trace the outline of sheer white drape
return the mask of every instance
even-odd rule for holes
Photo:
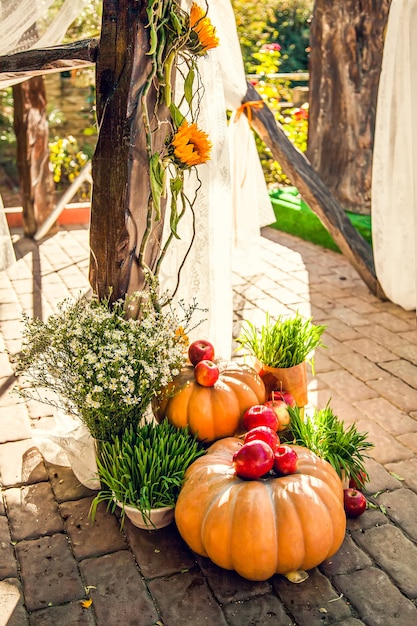
[[[84,5],[88,3],[88,0],[66,0],[58,12],[52,17],[48,16],[48,11],[55,4],[57,0],[0,0],[0,18],[2,26],[2,35],[0,39],[0,55],[5,55],[33,48],[42,48],[56,45],[61,43],[68,28],[80,13]],[[27,79],[25,77],[20,79],[0,81],[0,88],[2,89]],[[30,29],[36,25],[36,31]]]
[[[7,55],[21,50],[51,46],[61,42],[69,26],[79,14],[83,6],[88,0],[66,0],[54,18],[48,19],[47,14],[49,8],[54,4],[56,0],[0,0],[0,17],[2,28],[2,34],[0,38],[0,55]],[[0,195],[0,270],[4,270],[15,261],[14,253],[7,222],[3,209],[3,203]],[[27,78],[0,80],[0,89],[4,89],[12,85],[27,79]],[[37,33],[29,31],[36,23]]]
[[[245,259],[247,272],[256,271],[256,261],[248,251],[257,249],[251,243],[260,233],[260,226],[273,223],[274,217],[254,139],[245,115],[227,125],[226,108],[235,111],[240,105],[247,89],[243,64],[233,11],[229,0],[209,0],[208,15],[216,29],[221,44],[201,59],[199,66],[204,87],[198,126],[207,132],[213,145],[210,161],[197,169],[201,184],[194,207],[195,219],[195,239],[181,272],[180,285],[174,301],[183,300],[188,304],[194,297],[200,307],[207,309],[204,322],[189,336],[191,341],[198,337],[211,340],[218,355],[228,359],[231,355],[233,312],[232,289],[232,275],[233,259]],[[173,243],[163,263],[160,276],[162,288],[172,291],[176,284],[178,270],[189,244],[193,226],[192,215],[189,211],[180,223],[179,232],[181,240]],[[187,182],[187,195],[191,198],[197,184],[193,175]]]
[[[247,90],[246,80],[233,10],[229,0],[209,0],[209,17],[217,29],[220,45],[199,62],[204,89],[199,126],[207,132],[213,145],[211,160],[199,168],[198,174],[201,184],[194,207],[195,225],[191,211],[184,217],[179,226],[180,241],[174,241],[164,262],[160,276],[162,290],[172,291],[176,288],[178,272],[188,248],[193,230],[195,230],[195,240],[180,275],[180,286],[175,299],[189,303],[194,297],[201,308],[207,309],[204,323],[195,330],[195,336],[205,337],[215,344],[218,354],[226,358],[230,357],[231,347],[233,307],[232,300],[232,273],[233,259],[249,273],[256,271],[256,259],[252,252],[257,249],[254,242],[260,233],[260,227],[272,223],[274,217],[253,136],[246,115],[237,118],[235,114]],[[43,16],[54,0],[0,0],[3,22],[7,24],[7,38],[0,43],[0,54],[10,52],[18,46],[25,31],[35,22]],[[35,47],[58,44],[86,0],[66,0],[56,20],[45,29]],[[199,183],[193,175],[187,182],[187,194],[191,199]],[[231,123],[227,127],[226,108],[233,111]],[[185,0],[185,6],[189,9],[192,1]]]
[[[408,311],[415,309],[417,304],[417,122],[416,118],[417,86],[416,74],[417,60],[417,0],[393,0],[390,9],[378,95],[373,162],[372,187],[372,236],[377,277],[388,298]]]
[[[5,213],[4,212],[3,200],[0,193],[0,271],[4,270],[11,266],[16,260],[11,238]]]
[[[187,195],[191,198],[201,182],[194,207],[195,223],[189,210],[177,228],[182,239],[173,242],[164,261],[160,276],[161,290],[175,291],[178,272],[190,243],[191,234],[195,229],[195,240],[180,275],[180,285],[173,304],[181,299],[187,304],[195,297],[200,307],[208,309],[205,320],[190,336],[191,341],[198,337],[209,339],[215,345],[217,356],[228,359],[231,353],[233,308],[232,295],[232,263],[237,251],[243,250],[241,257],[252,258],[247,271],[256,271],[253,258],[248,254],[252,238],[259,237],[260,227],[271,223],[275,220],[252,133],[245,115],[226,126],[226,107],[236,112],[246,92],[246,82],[233,11],[229,0],[209,0],[209,16],[216,27],[221,45],[200,61],[200,69],[205,91],[198,125],[209,134],[213,147],[210,161],[198,169],[198,181],[194,175],[187,182]],[[68,417],[56,415],[57,424],[54,431],[36,431],[35,440],[45,457],[51,462],[69,465],[76,456],[84,463],[78,470],[72,465],[80,481],[91,488],[96,487],[89,477],[95,474],[95,453],[92,440],[85,428]]]

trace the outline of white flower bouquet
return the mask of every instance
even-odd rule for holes
[[[181,309],[182,320],[169,306],[162,310],[155,292],[135,293],[129,298],[110,304],[109,300],[81,297],[75,301],[65,300],[59,305],[59,313],[49,317],[46,322],[24,316],[23,347],[17,359],[16,374],[22,376],[19,395],[50,404],[79,418],[95,439],[106,441],[123,433],[129,425],[137,427],[153,399],[179,371],[186,360],[187,338],[185,333],[196,305]],[[129,318],[129,309],[135,310],[140,301],[139,319]]]

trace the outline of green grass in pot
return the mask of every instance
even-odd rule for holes
[[[364,461],[368,456],[367,452],[375,445],[367,440],[368,433],[358,432],[355,423],[346,428],[344,422],[335,415],[328,403],[325,408],[320,410],[316,409],[313,416],[302,416],[298,407],[288,408],[291,418],[289,428],[295,444],[303,446],[309,449],[317,455],[330,463],[341,478],[353,479],[357,485],[363,485],[370,479],[364,465]]]
[[[314,325],[310,319],[306,320],[297,312],[296,317],[285,319],[281,315],[274,322],[267,313],[265,324],[259,329],[249,321],[244,321],[240,335],[237,339],[238,343],[260,362],[270,367],[279,368],[287,368],[298,365],[307,360],[310,354],[318,347],[322,346],[321,337],[327,327],[319,325]]]
[[[103,487],[93,500],[90,511],[91,516],[94,521],[98,503],[107,500],[109,509],[114,512],[118,502],[122,508],[122,525],[124,521],[124,506],[131,506],[140,510],[145,520],[149,520],[150,509],[175,506],[184,478],[185,472],[191,463],[205,452],[202,446],[189,432],[187,428],[179,429],[165,421],[158,425],[146,424],[137,430],[130,426],[120,438],[115,438],[110,442],[101,442],[97,459],[98,474]]]

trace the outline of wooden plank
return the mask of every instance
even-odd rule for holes
[[[129,263],[130,255],[129,235],[126,228],[125,217],[127,202],[130,130],[127,118],[127,106],[134,54],[136,46],[138,19],[136,13],[133,18],[129,9],[129,0],[112,1],[104,0],[101,34],[96,63],[96,114],[98,130],[97,144],[92,161],[93,190],[91,204],[90,239],[90,260],[89,279],[94,293],[101,299],[111,295],[113,300],[123,298],[127,290],[130,270]]]
[[[71,43],[46,48],[32,49],[5,56],[0,56],[0,84],[6,82],[10,83],[23,81],[37,75],[41,75],[54,72],[59,72],[76,68],[93,65],[95,63],[99,41],[96,37]]]
[[[249,116],[246,107],[245,112],[250,120],[251,126],[271,151],[273,156],[280,164],[285,173],[297,188],[305,201],[316,214],[346,257],[373,294],[381,298],[385,297],[382,289],[376,277],[372,249],[366,240],[356,231],[340,205],[331,194],[303,153],[296,148],[287,137],[282,127],[276,120],[271,110],[265,105],[261,108],[251,108]],[[248,82],[248,90],[242,102],[257,101],[262,100],[252,85]]]
[[[252,109],[251,114],[251,123],[254,129],[270,149],[273,155],[288,176],[297,187],[304,199],[318,216],[344,254],[372,292],[379,297],[385,297],[376,277],[372,249],[355,229],[345,214],[343,209],[330,193],[307,159],[287,138],[282,128],[276,121],[272,112],[265,106],[260,109]],[[19,78],[32,76],[50,71],[62,71],[80,63],[90,65],[96,62],[99,42],[96,38],[43,49],[25,51],[11,55],[0,57],[0,80],[6,77]],[[248,81],[248,89],[243,102],[262,99]],[[124,117],[119,109],[116,114],[118,121]],[[109,152],[114,160],[114,147]],[[104,97],[107,106],[109,101]]]

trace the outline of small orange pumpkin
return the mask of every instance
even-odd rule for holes
[[[213,444],[204,456],[196,460],[187,470],[184,483],[175,507],[175,517],[178,529],[184,540],[193,551],[212,560],[217,565],[228,570],[234,570],[244,578],[255,581],[265,580],[276,574],[284,574],[313,568],[336,553],[344,540],[346,525],[341,480],[331,465],[306,448],[293,445],[298,455],[298,468],[296,473],[287,476],[262,478],[257,480],[243,480],[233,470],[233,454],[243,444],[239,439],[230,437]]]
[[[218,365],[220,372],[219,378],[212,387],[205,387],[198,384],[194,377],[194,366],[186,365],[168,387],[166,393],[153,408],[155,416],[159,422],[166,418],[177,427],[189,427],[192,434],[196,435],[200,441],[210,442],[243,432],[244,428],[241,422],[243,415],[249,407],[265,402],[266,394],[265,387],[261,379],[254,369],[248,366],[232,362],[219,362]]]

